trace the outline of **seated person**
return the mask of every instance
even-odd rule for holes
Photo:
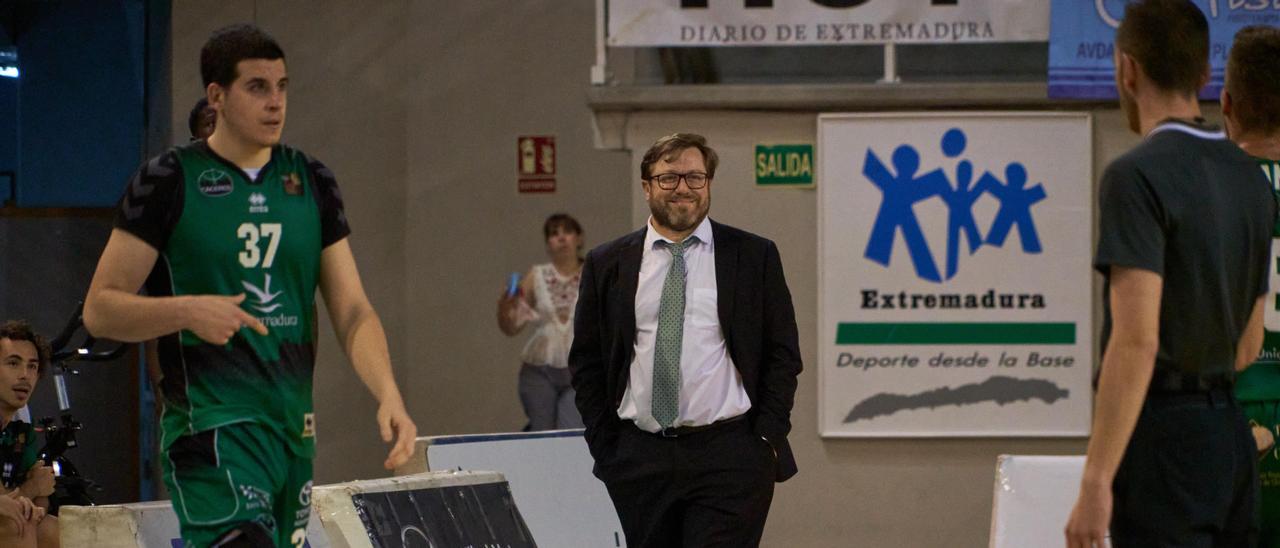
[[[11,321],[0,325],[0,484],[4,485],[0,497],[0,546],[35,547],[45,548],[58,546],[57,519],[45,514],[49,497],[54,491],[54,475],[51,468],[38,461],[36,432],[32,424],[16,419],[17,412],[26,405],[40,377],[49,366],[50,350],[42,337],[34,332],[28,323],[20,321]]]

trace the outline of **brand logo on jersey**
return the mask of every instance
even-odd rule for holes
[[[274,301],[284,292],[271,290],[271,274],[266,272],[264,282],[260,287],[242,279],[242,286],[252,297],[248,302],[249,307],[261,314],[256,318],[269,328],[282,327],[293,327],[299,325],[299,317],[295,315],[289,315],[284,312],[275,313],[285,304]]]
[[[262,287],[256,286],[246,281],[242,281],[243,288],[254,296],[254,301],[251,301],[250,306],[259,312],[265,314],[269,314],[275,311],[284,304],[272,302],[283,293],[281,291],[271,292],[271,273],[265,273],[265,281]]]
[[[314,413],[306,413],[304,416],[302,437],[315,437],[315,420]],[[309,489],[308,491],[308,500],[309,498]]]
[[[208,169],[200,174],[197,183],[202,194],[211,197],[220,197],[231,193],[234,189],[234,185],[232,177],[225,171],[218,169]]]
[[[266,205],[267,199],[262,193],[254,192],[249,197],[249,213],[265,213],[269,212],[269,207]]]
[[[284,191],[288,195],[298,196],[302,195],[302,185],[297,173],[291,173],[282,177],[282,182]]]

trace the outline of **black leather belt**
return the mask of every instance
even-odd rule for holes
[[[668,438],[674,438],[681,437],[718,428],[733,423],[740,421],[746,418],[746,414],[742,414],[734,417],[720,420],[708,425],[696,425],[688,426],[668,427],[656,432],[644,432],[657,436]]]
[[[1153,377],[1150,386],[1150,393],[1203,393],[1212,391],[1225,390],[1230,391],[1234,385],[1234,371],[1200,372],[1184,372],[1157,367],[1153,373]]]

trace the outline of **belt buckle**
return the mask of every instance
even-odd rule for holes
[[[659,431],[660,436],[664,438],[675,438],[679,437],[678,432],[677,434],[676,429],[673,425],[672,427],[665,427]]]

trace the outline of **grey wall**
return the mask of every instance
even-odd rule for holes
[[[409,47],[419,55],[408,94],[412,97],[409,118],[415,134],[409,145],[407,200],[411,210],[404,235],[407,284],[406,317],[414,343],[405,352],[410,363],[409,382],[421,395],[411,407],[424,431],[446,433],[518,431],[526,421],[518,404],[515,381],[523,338],[505,339],[495,326],[496,304],[507,274],[547,260],[540,226],[547,215],[563,209],[582,222],[588,248],[620,233],[627,227],[627,189],[618,178],[628,168],[626,154],[594,150],[591,117],[583,98],[593,56],[594,2],[553,0],[515,2],[490,0],[461,2],[416,2],[410,16],[415,28]],[[553,134],[557,137],[558,187],[550,196],[516,194],[516,140],[522,134]]]

